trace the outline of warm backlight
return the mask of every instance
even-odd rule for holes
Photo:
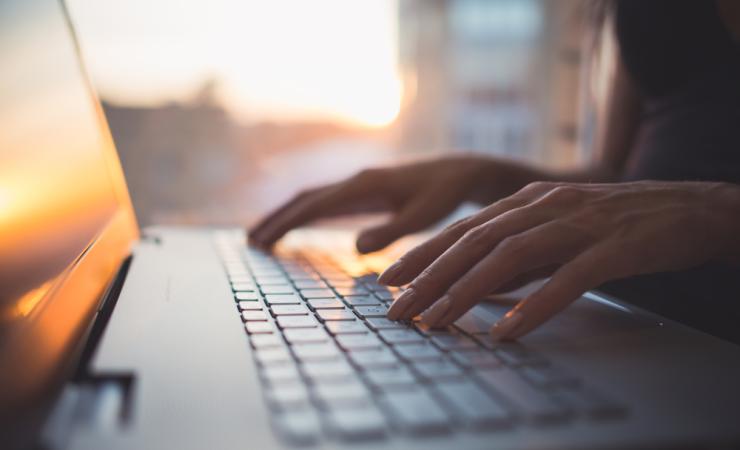
[[[245,0],[241,1],[215,0],[205,3],[193,0],[131,0],[124,2],[113,0],[70,0],[69,4],[79,29],[94,79],[104,96],[121,103],[151,104],[190,95],[205,79],[213,78],[221,82],[220,99],[239,120],[333,120],[350,124],[373,127],[388,125],[397,117],[401,101],[401,87],[397,67],[397,0]]]

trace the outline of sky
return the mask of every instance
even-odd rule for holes
[[[398,114],[402,94],[397,65],[397,0],[211,0],[207,2],[191,0],[67,0],[80,39],[89,72],[101,96],[117,103],[150,105],[189,97],[209,78],[219,81],[219,98],[237,120],[331,120],[352,125],[375,127],[390,124]]]

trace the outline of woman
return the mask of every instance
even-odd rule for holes
[[[381,284],[410,286],[387,311],[390,319],[408,319],[421,313],[422,321],[434,327],[451,324],[487,293],[504,291],[537,278],[550,277],[548,281],[512,309],[490,330],[496,339],[517,339],[544,322],[587,291],[608,281],[660,272],[664,273],[705,266],[687,275],[712,278],[740,261],[740,161],[740,2],[696,0],[619,1],[608,5],[619,48],[606,106],[601,115],[596,164],[573,173],[549,173],[509,162],[476,156],[453,157],[392,168],[366,170],[343,182],[306,191],[268,216],[250,232],[250,242],[267,248],[289,230],[324,216],[361,211],[391,210],[395,213],[388,223],[361,232],[356,245],[361,253],[379,250],[403,235],[424,229],[451,213],[461,202],[472,200],[486,207],[405,254],[379,277]],[[738,317],[737,302],[728,295],[716,301],[717,317]],[[662,299],[656,308],[668,313],[674,301]],[[638,278],[630,281],[636,288],[645,283]],[[705,311],[707,305],[692,305]]]

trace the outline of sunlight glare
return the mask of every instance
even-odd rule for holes
[[[110,0],[69,0],[93,77],[103,96],[114,101],[150,104],[186,97],[210,77],[220,82],[219,97],[235,118],[245,121],[268,120],[334,120],[354,125],[380,127],[390,124],[399,113],[402,92],[397,65],[397,0],[277,0],[211,1],[206,8],[202,2],[174,0],[132,0],[125,2]]]

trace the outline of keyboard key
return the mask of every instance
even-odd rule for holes
[[[357,282],[353,279],[349,277],[330,277],[326,279],[327,283],[331,285],[335,288],[352,288],[357,286]]]
[[[400,357],[406,360],[413,361],[436,360],[443,358],[443,353],[438,349],[430,344],[424,343],[426,344],[406,345],[400,345],[393,348]]]
[[[438,328],[432,328],[424,324],[414,320],[413,325],[414,329],[421,334],[428,337],[435,336],[440,336],[457,335],[460,333],[452,327]]]
[[[387,307],[380,305],[382,306],[360,306],[355,308],[356,313],[362,318],[366,318],[377,317],[385,318],[387,313]]]
[[[321,380],[330,380],[350,378],[356,376],[351,366],[346,361],[338,361],[334,362],[307,362],[302,364],[301,367],[304,373],[314,381]]]
[[[255,276],[255,279],[258,285],[263,286],[275,285],[279,285],[281,286],[290,284],[290,281],[286,277],[282,276]]]
[[[238,306],[241,311],[256,310],[262,310],[263,308],[261,303],[257,301],[240,301],[239,303],[238,301]]]
[[[252,282],[252,277],[248,275],[231,275],[229,276],[229,280],[232,284],[239,283],[246,283],[251,284]]]
[[[464,381],[442,382],[434,386],[437,391],[443,398],[445,402],[456,411],[455,417],[469,426],[476,428],[485,428],[511,425],[514,418],[507,406],[489,395],[479,386],[469,380]]]
[[[478,317],[472,310],[467,312],[456,321],[455,321],[454,325],[465,332],[465,333],[473,335],[480,334],[488,334],[492,324],[485,319]]]
[[[298,408],[308,406],[309,400],[308,392],[304,385],[299,383],[282,383],[265,390],[265,396],[272,407],[279,410],[288,411]]]
[[[322,268],[316,267],[317,271],[321,274],[322,277],[332,285],[337,287],[354,286],[357,282],[352,278],[337,270],[333,270],[328,268]]]
[[[364,295],[369,293],[369,291],[363,287],[359,286],[343,287],[339,287],[335,286],[335,290],[339,295],[343,296],[347,296]]]
[[[300,292],[302,296],[306,299],[325,298],[336,298],[336,296],[331,289],[301,289]]]
[[[315,310],[324,309],[345,309],[344,303],[338,299],[334,298],[335,299],[312,299],[308,300],[309,306]]]
[[[283,330],[283,335],[288,342],[295,345],[310,343],[316,343],[327,342],[330,340],[329,336],[323,328],[314,328],[310,329],[302,328],[291,328]]]
[[[431,339],[433,343],[443,350],[448,351],[458,350],[475,349],[480,348],[473,340],[466,336],[458,334],[454,335],[447,334],[449,335],[442,335],[432,336]]]
[[[302,345],[293,347],[293,352],[298,359],[303,362],[314,361],[319,361],[334,360],[340,358],[342,355],[333,343],[324,343],[320,344]]]
[[[386,348],[383,348],[378,350],[374,350],[351,352],[349,355],[351,361],[356,365],[364,369],[367,368],[375,368],[380,367],[395,366],[399,364],[399,360],[393,352]]]
[[[273,385],[288,383],[299,382],[301,381],[299,372],[294,365],[287,365],[278,365],[264,366],[261,371],[262,378],[269,383]]]
[[[263,311],[252,310],[254,311],[246,311],[242,312],[242,319],[247,322],[252,321],[268,321],[268,315]]]
[[[277,316],[290,315],[308,315],[310,312],[306,306],[302,304],[277,304],[270,307],[273,314]]]
[[[417,385],[419,382],[415,376],[409,369],[403,366],[397,366],[393,367],[371,368],[365,371],[364,374],[368,382],[376,389],[389,390]]]
[[[343,382],[321,382],[314,384],[313,393],[316,399],[327,408],[351,405],[367,405],[371,403],[370,394],[366,387],[356,380],[350,378]]]
[[[294,294],[295,292],[294,288],[291,285],[285,284],[283,285],[278,285],[262,286],[261,289],[262,293],[266,295],[271,294]]]
[[[491,352],[486,350],[458,351],[450,353],[453,360],[462,366],[468,368],[476,369],[483,368],[497,367],[502,365],[502,362]]]
[[[282,328],[310,328],[317,327],[318,323],[314,316],[278,316],[276,320],[278,325]]]
[[[451,421],[445,411],[432,396],[420,389],[405,391],[400,391],[387,394],[382,397],[383,404],[387,407],[394,419],[392,423],[399,427],[401,431],[413,434],[435,434],[448,432]]]
[[[348,441],[362,441],[382,438],[386,435],[387,426],[384,418],[381,414],[375,407],[369,405],[362,408],[358,408],[335,410],[330,411],[327,417],[328,426],[331,433],[343,440]]]
[[[250,291],[248,292],[236,292],[235,295],[235,299],[238,301],[256,301],[260,299],[260,295],[256,292]]]
[[[414,362],[412,365],[413,369],[421,376],[426,379],[430,380],[453,379],[463,377],[463,371],[455,364],[448,360],[432,360],[426,361]]]
[[[274,329],[274,325],[269,322],[247,322],[245,325],[246,329],[249,334],[268,334],[273,333]]]
[[[281,337],[275,334],[255,334],[250,337],[250,341],[253,347],[262,349],[263,348],[280,347],[284,347],[285,343]]]
[[[300,280],[296,280],[294,284],[296,288],[301,289],[325,289],[329,287],[322,281],[311,279],[302,279]]]
[[[377,306],[382,304],[379,300],[373,297],[365,295],[359,296],[352,295],[350,296],[343,296],[346,303],[352,306]]]
[[[390,292],[386,291],[378,291],[373,293],[378,299],[388,301],[393,301],[396,296]]]
[[[344,349],[349,351],[352,350],[375,349],[383,347],[381,343],[375,335],[371,334],[364,335],[350,334],[342,334],[336,336],[337,343]]]
[[[298,445],[310,445],[317,442],[321,433],[321,424],[318,417],[314,411],[310,410],[301,410],[299,411],[288,411],[274,416],[272,421],[273,427],[281,437],[291,444]]]
[[[421,343],[425,342],[425,338],[414,331],[410,329],[389,329],[385,330],[381,330],[377,333],[384,341],[392,345]]]
[[[562,420],[567,418],[569,411],[561,405],[553,400],[543,392],[537,390],[523,379],[521,375],[506,366],[496,369],[488,369],[474,372],[481,382],[497,396],[501,396],[514,406],[525,419],[535,422],[548,422]]]
[[[303,302],[299,296],[295,294],[269,294],[265,296],[265,301],[268,305],[283,304],[302,304]]]
[[[290,270],[286,269],[286,273],[290,279],[297,283],[297,282],[302,281],[318,281],[323,284],[319,275],[309,270],[295,269]],[[311,288],[309,285],[305,288]]]
[[[342,310],[336,309],[319,309],[316,313],[319,318],[324,321],[355,321],[357,316],[351,311],[346,309]]]
[[[254,292],[256,291],[256,287],[251,283],[232,283],[232,290],[235,292]]]
[[[402,322],[392,321],[386,318],[368,318],[367,321],[369,327],[374,330],[395,329],[406,329],[409,327]]]
[[[331,321],[325,323],[325,326],[330,333],[334,335],[343,334],[367,334],[370,332],[364,323],[360,321]]]
[[[252,272],[255,278],[268,277],[278,277],[282,276],[282,273],[276,266],[272,265],[269,267],[262,268],[256,267],[252,263]]]
[[[257,361],[264,365],[288,363],[293,361],[292,357],[291,357],[289,352],[284,348],[270,348],[266,349],[257,349],[254,351],[255,357]]]

